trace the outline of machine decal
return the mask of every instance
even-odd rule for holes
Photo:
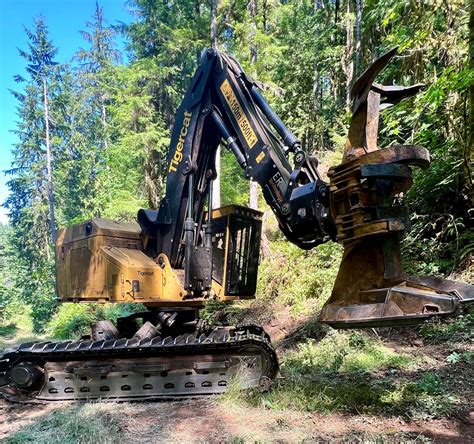
[[[265,156],[265,153],[262,151],[256,158],[256,162],[259,163],[262,161]]]
[[[149,272],[139,271],[137,272],[139,276],[153,276],[154,274],[154,272]]]
[[[250,150],[257,142],[257,137],[234,92],[228,80],[226,78],[222,84],[221,83],[220,89],[235,118],[244,137],[246,142]]]
[[[173,172],[177,171],[177,167],[181,161],[183,157],[182,151],[183,151],[185,139],[191,121],[192,113],[185,111],[184,114],[183,124],[180,133],[177,145],[173,156],[171,160],[169,168],[169,172]]]
[[[269,180],[269,183],[272,193],[271,193],[275,198],[278,203],[278,204],[282,205],[284,203],[282,194],[279,189],[273,178]]]
[[[281,193],[284,194],[285,190],[285,181],[280,172],[278,172],[273,175],[272,179],[277,187],[278,187]]]

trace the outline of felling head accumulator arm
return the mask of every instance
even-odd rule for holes
[[[302,248],[308,249],[334,238],[345,245],[345,254],[332,297],[322,313],[322,320],[338,327],[393,324],[453,312],[458,302],[472,299],[472,289],[447,281],[435,286],[432,280],[409,280],[403,272],[399,257],[399,237],[410,226],[405,207],[394,204],[396,194],[407,190],[411,183],[410,165],[428,167],[430,154],[422,147],[399,146],[381,150],[376,146],[380,110],[416,93],[422,85],[410,87],[383,86],[372,82],[397,51],[395,49],[383,55],[370,66],[355,83],[353,88],[354,108],[343,163],[330,171],[330,185],[322,181],[317,171],[318,161],[303,151],[298,140],[286,127],[264,99],[257,86],[245,73],[237,61],[228,55],[209,49],[203,52],[202,60],[177,114],[168,160],[167,190],[156,219],[157,251],[167,254],[173,267],[184,267],[186,276],[191,261],[202,260],[202,256],[193,253],[210,245],[211,228],[207,228],[208,240],[200,238],[194,224],[201,224],[205,199],[211,209],[211,182],[215,177],[215,152],[221,141],[233,152],[246,175],[260,184],[265,199],[277,217],[280,228],[289,240]],[[208,287],[193,288],[191,279],[186,280],[190,293],[208,290],[212,278],[208,277],[193,282],[209,282]],[[294,153],[294,168],[290,167],[289,153]]]

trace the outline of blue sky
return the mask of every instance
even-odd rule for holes
[[[27,49],[27,39],[23,26],[32,29],[35,17],[41,14],[45,17],[50,32],[50,36],[59,51],[56,60],[60,62],[70,62],[78,48],[86,45],[78,30],[85,30],[85,21],[91,21],[95,8],[95,0],[0,0],[0,204],[4,201],[8,193],[6,183],[9,178],[5,176],[4,170],[9,169],[12,161],[11,150],[17,139],[10,131],[15,128],[16,112],[16,100],[8,90],[13,89],[18,90],[22,87],[13,81],[13,74],[25,74],[25,61],[19,56],[17,48]],[[99,4],[103,7],[104,15],[111,25],[120,22],[128,23],[132,18],[123,0],[99,0]],[[0,208],[0,223],[7,223],[5,209]],[[123,50],[123,42],[119,42],[119,48]]]

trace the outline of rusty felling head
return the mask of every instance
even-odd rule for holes
[[[337,328],[350,328],[398,325],[417,322],[435,316],[452,314],[460,302],[474,301],[474,287],[440,279],[407,277],[403,269],[400,252],[400,240],[404,232],[410,230],[410,219],[408,211],[401,198],[412,185],[412,167],[427,168],[430,162],[428,151],[423,147],[408,145],[395,145],[381,149],[377,145],[379,114],[381,110],[417,93],[423,85],[416,85],[408,87],[386,86],[374,83],[374,79],[396,53],[395,48],[376,60],[355,83],[353,89],[353,113],[342,163],[330,169],[328,175],[330,179],[329,192],[331,218],[336,228],[336,240],[344,245],[344,254],[331,296],[322,309],[320,320]]]

